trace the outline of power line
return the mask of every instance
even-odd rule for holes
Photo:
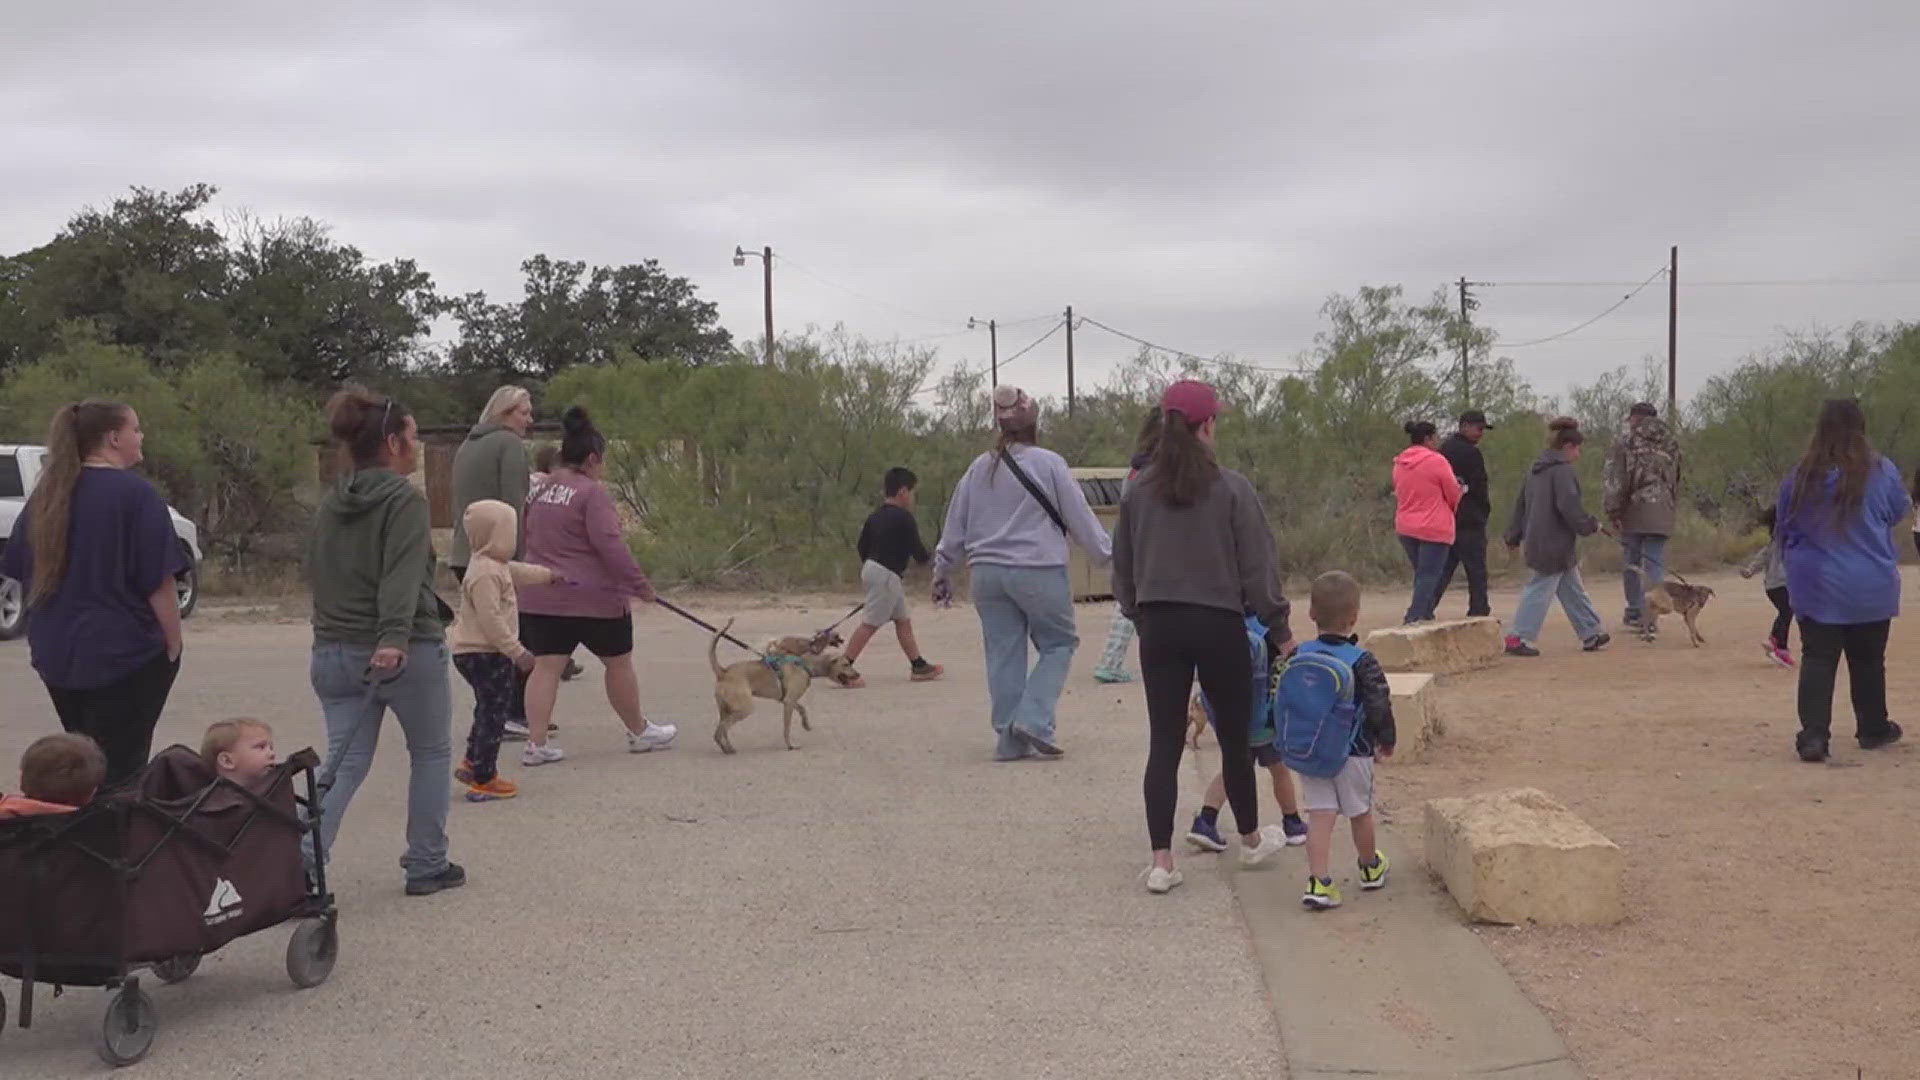
[[[1920,278],[1833,278],[1829,279],[1730,280],[1714,281],[1681,281],[1679,288],[1770,287],[1833,287],[1899,285],[1920,285]],[[1517,288],[1528,287],[1563,288],[1604,287],[1633,287],[1644,284],[1631,281],[1480,281],[1468,282],[1473,286]]]
[[[1550,336],[1528,341],[1498,346],[1503,349],[1512,349],[1528,347],[1543,344],[1562,339],[1598,322],[1629,302],[1655,280],[1667,273],[1667,268],[1662,266],[1613,304],[1591,318],[1569,329]]]
[[[999,365],[1003,371],[1007,366],[1025,355],[1060,331],[1066,325],[1063,318],[1039,338],[1035,340],[1013,354],[1007,359],[1000,361]]]
[[[961,320],[930,315],[910,309],[863,292],[828,278],[785,255],[779,255],[778,261],[825,285],[842,291],[873,304],[925,321],[948,325],[952,325]]]
[[[1283,374],[1299,374],[1309,370],[1301,365],[1285,368],[1262,365],[1219,357],[1208,357],[1159,344],[1115,328],[1091,317],[1082,315],[1080,321],[1147,348],[1167,353],[1203,364]]]

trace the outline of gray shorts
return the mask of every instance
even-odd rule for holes
[[[868,626],[879,627],[891,622],[909,619],[909,613],[903,582],[900,576],[876,562],[869,560],[863,564],[861,578],[865,591],[864,606],[861,613],[861,621]]]
[[[1350,819],[1369,813],[1373,807],[1375,792],[1374,758],[1350,755],[1340,772],[1332,778],[1300,776],[1300,805],[1304,811],[1336,811],[1342,816]]]

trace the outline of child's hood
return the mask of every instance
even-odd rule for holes
[[[14,818],[69,813],[75,811],[76,807],[29,798],[23,795],[0,795],[0,819],[10,819]]]
[[[512,506],[497,500],[477,500],[468,506],[463,516],[463,524],[473,552],[505,563],[513,558],[517,544],[517,516]]]

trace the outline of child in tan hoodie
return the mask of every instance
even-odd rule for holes
[[[498,750],[515,702],[517,673],[533,667],[533,657],[519,640],[516,586],[559,583],[559,576],[551,569],[513,560],[518,528],[515,508],[496,500],[480,500],[468,505],[462,520],[471,545],[471,560],[461,584],[463,603],[447,634],[455,667],[472,687],[476,701],[465,757],[454,777],[468,785],[467,800],[479,802],[515,797],[518,785],[497,775]]]

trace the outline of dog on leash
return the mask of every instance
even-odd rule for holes
[[[1645,590],[1647,610],[1642,624],[1641,635],[1644,640],[1653,640],[1657,630],[1657,619],[1659,615],[1678,614],[1684,619],[1693,647],[1699,647],[1706,643],[1697,626],[1697,618],[1715,594],[1711,587],[1672,581],[1662,581],[1657,587]],[[1642,566],[1628,566],[1627,571],[1638,575],[1644,583],[1649,576]]]
[[[762,651],[769,655],[800,656],[818,656],[842,645],[845,641],[836,630],[827,629],[808,637],[793,635],[781,637],[769,642]]]
[[[815,676],[844,680],[858,676],[851,662],[839,654],[789,655],[777,653],[724,666],[717,659],[717,646],[732,624],[731,620],[710,640],[709,661],[716,680],[714,694],[719,716],[713,738],[724,754],[736,753],[729,736],[731,727],[752,714],[756,697],[779,702],[783,710],[783,739],[788,750],[796,749],[791,738],[792,721],[797,713],[803,730],[811,731],[810,719],[801,701]]]

